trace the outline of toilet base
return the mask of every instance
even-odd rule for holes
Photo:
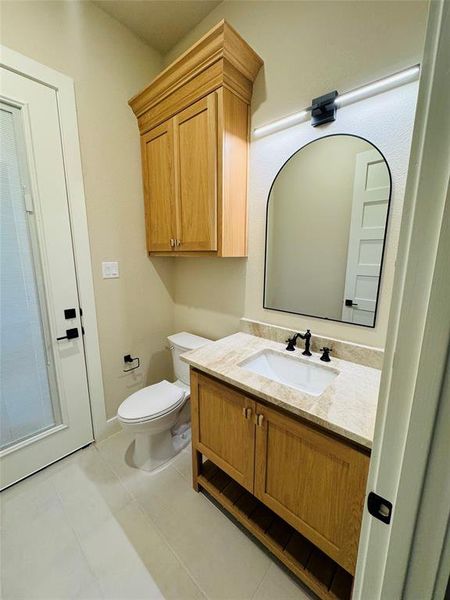
[[[162,432],[150,435],[147,433],[136,433],[132,455],[132,466],[149,472],[153,471],[169,461],[185,448],[189,444],[191,437],[190,426],[181,432],[173,434],[170,429]]]

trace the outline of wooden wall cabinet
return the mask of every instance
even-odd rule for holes
[[[129,103],[137,117],[140,131],[147,240],[148,253],[176,256],[191,255],[212,255],[226,257],[247,255],[247,176],[249,125],[249,109],[253,82],[262,64],[262,60],[224,20],[160,74],[148,87],[131,99]]]
[[[278,516],[313,547],[326,556],[329,563],[342,567],[350,576],[354,574],[355,568],[369,460],[368,454],[351,444],[303,421],[271,408],[239,391],[210,377],[191,369],[191,390],[194,488],[203,487],[214,494],[216,489],[204,475],[205,458],[219,468],[222,479],[228,477],[252,494],[257,509],[256,499],[274,515]],[[230,494],[216,496],[237,517],[227,499]],[[335,597],[319,590],[313,587],[323,598]]]

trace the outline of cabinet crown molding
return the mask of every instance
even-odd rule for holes
[[[259,70],[264,63],[258,55],[236,31],[225,20],[221,21],[165,69],[145,88],[129,100],[129,104],[135,115],[139,117],[210,67],[218,63],[218,75],[214,79],[213,88],[226,85],[249,102],[251,94],[251,85],[255,79]],[[248,83],[249,95],[245,94],[240,78],[244,78]],[[231,75],[237,71],[238,77]]]

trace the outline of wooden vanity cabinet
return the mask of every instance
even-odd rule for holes
[[[350,576],[354,574],[355,568],[369,460],[367,452],[336,436],[284,412],[273,409],[216,379],[191,369],[191,388],[193,463],[194,488],[203,487],[254,532],[252,527],[222,493],[213,494],[216,490],[202,473],[205,467],[210,461],[220,469],[221,477],[228,476],[251,493],[255,500],[271,514],[276,515],[302,536],[307,547],[314,548],[323,555],[330,564],[342,567]],[[291,568],[291,564],[284,554],[275,547],[275,554]],[[257,536],[273,551],[271,544],[257,529]],[[336,597],[320,591],[312,586],[323,598]]]
[[[192,410],[192,432],[197,450],[211,460],[225,472],[246,489],[253,493],[255,436],[254,418],[256,402],[242,394],[196,372],[191,372],[191,386]]]
[[[291,417],[258,404],[256,410],[259,425],[256,430],[254,493],[261,501],[352,574],[355,568],[369,460],[368,456],[350,445]]]
[[[247,256],[247,175],[249,124],[249,109],[253,82],[262,64],[261,59],[225,21],[221,21],[218,25],[160,74],[152,83],[129,102],[137,118],[140,131],[147,242],[148,253],[176,256],[190,255]]]

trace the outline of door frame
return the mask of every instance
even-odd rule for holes
[[[83,309],[83,324],[85,331],[84,340],[85,358],[94,437],[97,441],[106,437],[115,430],[115,424],[107,421],[105,405],[93,281],[84,189],[74,87],[74,79],[0,44],[0,65],[4,68],[54,89],[56,94],[65,174],[70,223],[72,232],[72,241],[78,291],[80,305]]]
[[[450,4],[442,0],[430,3],[428,26],[400,238],[374,439],[367,491],[374,491],[394,504],[389,526],[364,512],[353,600],[389,598],[443,598],[450,569],[450,550],[448,545],[449,501],[450,491],[447,462],[448,433],[440,418],[449,413],[448,358],[450,335],[450,277],[448,267],[448,256],[450,249],[450,169],[450,116],[446,108],[450,100],[447,47],[450,40]]]

